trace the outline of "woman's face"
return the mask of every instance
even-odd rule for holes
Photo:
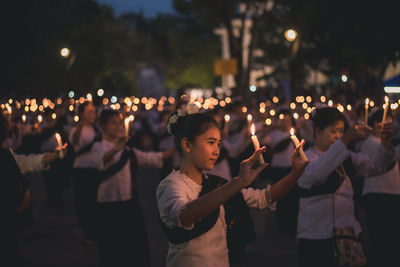
[[[115,139],[123,136],[123,127],[124,127],[121,119],[119,116],[115,115],[115,116],[110,117],[104,125],[102,125],[102,127],[104,134],[113,139]]]
[[[319,149],[323,150],[321,151],[326,151],[334,142],[342,137],[344,133],[344,121],[340,120],[333,123],[327,127],[322,130],[317,128],[315,134],[316,132],[316,144],[318,144]]]
[[[83,113],[85,121],[89,124],[93,124],[95,122],[96,118],[96,111],[94,105],[90,103],[85,108]]]
[[[215,126],[210,128],[204,133],[196,137],[194,142],[189,144],[191,149],[189,153],[187,154],[190,158],[193,164],[198,168],[202,170],[209,170],[213,168],[219,156],[220,151],[219,147],[221,143],[220,130]]]

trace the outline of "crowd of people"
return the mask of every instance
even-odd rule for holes
[[[36,115],[14,109],[12,113],[5,109],[0,119],[2,166],[6,174],[1,195],[7,207],[8,229],[4,234],[10,242],[8,257],[14,262],[18,262],[15,233],[21,227],[31,224],[29,204],[29,188],[24,179],[23,173],[42,171],[49,205],[59,207],[63,201],[63,186],[72,180],[76,215],[80,224],[85,244],[99,246],[99,266],[150,266],[149,247],[135,179],[137,169],[144,165],[160,169],[160,180],[156,195],[160,218],[160,225],[170,244],[165,266],[229,266],[240,262],[245,255],[245,247],[256,238],[249,208],[270,209],[276,214],[280,231],[298,238],[298,266],[399,266],[400,262],[395,252],[399,250],[400,222],[395,212],[400,203],[399,140],[399,118],[396,109],[364,108],[364,102],[355,107],[303,99],[287,103],[275,99],[260,103],[252,102],[248,108],[238,99],[206,105],[205,101],[181,97],[176,100],[150,107],[140,103],[133,110],[132,103],[122,102],[117,106],[90,100],[71,102],[66,100],[43,111],[43,122]],[[254,183],[255,178],[268,180],[270,184],[265,188],[255,188]],[[365,209],[367,219],[362,221],[358,214],[360,209]],[[364,232],[368,235],[366,244],[358,237]],[[258,140],[262,147],[256,147],[252,136]],[[346,255],[356,255],[346,263]],[[293,142],[295,135],[301,139],[300,143]],[[17,188],[16,194],[11,188]]]

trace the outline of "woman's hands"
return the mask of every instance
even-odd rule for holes
[[[268,163],[263,164],[254,169],[253,167],[258,161],[258,159],[261,154],[261,153],[266,151],[266,147],[264,146],[261,148],[256,150],[251,157],[247,159],[242,161],[240,164],[240,168],[238,177],[241,182],[242,182],[244,187],[249,185],[254,181],[256,177],[264,168],[268,166]]]
[[[308,160],[303,162],[303,161],[300,155],[300,148],[301,150],[305,143],[305,140],[303,139],[300,144],[294,151],[291,157],[291,165],[293,174],[298,178],[302,175],[306,167],[310,162]]]
[[[351,143],[355,141],[358,141],[364,139],[369,135],[372,130],[372,128],[371,127],[367,125],[358,124],[351,127],[345,132],[341,138],[344,144],[347,146]]]
[[[119,137],[115,143],[114,147],[111,149],[115,152],[117,152],[123,149],[126,145],[129,139],[129,137],[127,136],[121,136],[123,137]]]
[[[387,149],[391,149],[392,145],[391,144],[391,140],[394,135],[394,128],[392,122],[385,122],[379,124],[379,128],[381,135],[381,142],[383,146]]]

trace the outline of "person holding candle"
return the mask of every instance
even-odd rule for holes
[[[36,172],[46,169],[53,162],[59,157],[59,152],[49,152],[41,154],[37,154],[23,155],[17,154],[8,146],[6,141],[10,127],[9,123],[3,114],[0,114],[0,169],[2,169],[0,193],[0,201],[2,204],[2,225],[0,233],[4,245],[2,253],[2,262],[6,262],[10,266],[18,266],[19,259],[17,249],[17,240],[16,235],[19,228],[33,224],[32,211],[30,204],[30,193],[28,183],[22,174]]]
[[[366,222],[368,237],[368,254],[369,266],[400,266],[400,262],[397,255],[400,248],[398,241],[400,240],[400,233],[399,229],[400,221],[396,211],[400,205],[400,175],[399,168],[400,146],[395,147],[396,157],[388,171],[383,174],[365,177],[362,193],[362,202],[365,206],[366,216]],[[382,125],[381,121],[383,116],[384,111],[381,109],[374,112],[369,119],[369,123],[373,128],[372,132],[361,145],[361,152],[373,157],[379,149],[381,141]],[[385,120],[385,124],[392,124],[392,116],[389,109]]]
[[[173,150],[161,152],[144,152],[137,149],[127,146],[128,137],[123,133],[124,124],[118,112],[114,110],[103,110],[100,115],[99,121],[103,136],[102,140],[93,144],[91,151],[87,158],[92,158],[92,167],[97,169],[100,173],[108,173],[99,183],[97,191],[97,200],[99,208],[99,235],[98,240],[99,250],[100,266],[150,266],[149,255],[145,226],[142,213],[138,198],[135,179],[133,171],[140,166],[149,166],[161,168],[164,160],[172,155]]]
[[[372,159],[361,153],[354,153],[347,148],[351,143],[366,138],[371,128],[363,124],[354,126],[345,130],[346,119],[336,108],[324,107],[316,110],[312,118],[314,127],[315,145],[305,152],[310,162],[297,182],[299,188],[300,200],[298,219],[298,230],[299,266],[337,266],[336,249],[334,243],[337,237],[334,230],[347,229],[352,232],[356,239],[361,230],[360,226],[355,216],[353,200],[353,188],[350,178],[375,175],[387,170],[394,156],[394,152],[389,141],[393,134],[388,130],[384,131],[381,137],[381,144]],[[366,260],[359,254],[361,262]]]
[[[261,142],[270,148],[270,152],[271,158],[270,167],[264,177],[270,177],[276,180],[272,182],[276,182],[286,175],[291,171],[291,156],[296,147],[290,137],[290,131],[296,125],[291,110],[283,107],[283,108],[278,109],[277,118],[276,122],[274,126],[269,127],[267,134],[261,138]],[[280,232],[295,236],[296,230],[298,207],[298,197],[296,194],[296,187],[293,187],[288,193],[278,201],[275,213],[278,221],[278,228]]]
[[[72,145],[73,151],[71,168],[73,168],[72,175],[73,181],[74,203],[76,215],[83,233],[82,241],[88,248],[94,245],[94,241],[97,240],[97,226],[98,224],[96,194],[97,188],[93,183],[93,177],[86,177],[91,174],[96,176],[96,172],[82,171],[88,167],[91,167],[91,159],[89,153],[95,141],[101,140],[101,135],[100,130],[95,126],[96,116],[96,111],[95,107],[91,101],[86,101],[78,106],[78,111],[79,121],[77,125],[70,130],[69,135],[69,140]]]
[[[47,205],[58,208],[63,205],[63,189],[64,189],[70,174],[70,165],[66,158],[63,157],[57,160],[51,165],[49,169],[43,172],[43,176],[47,198]],[[43,130],[39,135],[37,140],[40,144],[40,151],[43,153],[53,151],[59,147],[59,143],[57,139],[58,134],[61,140],[67,140],[67,133],[64,129],[63,124],[63,116],[61,116],[60,106],[56,106],[55,110],[47,108],[44,113],[44,120],[42,124]],[[57,109],[56,120],[52,116],[56,112]]]
[[[243,246],[254,240],[254,233],[251,229],[252,225],[247,206],[263,209],[268,207],[274,209],[276,200],[283,196],[295,183],[307,164],[302,162],[298,155],[298,147],[292,158],[292,172],[276,184],[261,190],[256,190],[248,187],[256,177],[267,165],[266,163],[255,168],[252,167],[258,163],[258,159],[265,147],[256,150],[252,156],[241,163],[239,175],[228,182],[220,177],[209,174],[205,175],[203,171],[212,169],[219,156],[221,140],[220,131],[215,120],[205,114],[198,113],[198,108],[194,107],[189,104],[186,110],[180,110],[170,116],[167,126],[169,133],[174,136],[176,149],[180,152],[181,156],[180,170],[174,170],[164,179],[160,183],[157,189],[157,201],[163,230],[169,240],[169,250],[165,266],[229,266],[228,249],[235,249],[235,246]]]

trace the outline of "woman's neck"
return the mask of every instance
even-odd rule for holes
[[[188,161],[188,160],[183,159],[181,162],[180,167],[180,171],[196,183],[200,185],[202,184],[202,170],[196,167],[193,163]]]
[[[323,147],[317,142],[316,142],[313,147],[315,150],[322,153],[326,151],[327,149]]]

